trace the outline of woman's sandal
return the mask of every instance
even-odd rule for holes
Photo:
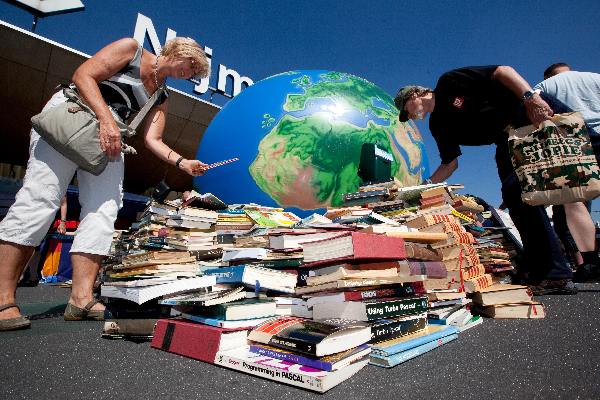
[[[75,321],[90,320],[105,321],[105,310],[90,310],[94,305],[100,301],[94,299],[86,304],[84,308],[80,308],[70,303],[68,303],[64,313],[64,321]]]
[[[0,331],[9,331],[21,329],[26,329],[31,327],[31,322],[27,317],[23,316],[13,318],[9,319],[4,319],[0,320]],[[6,304],[0,306],[0,312],[10,308],[14,307],[20,310],[16,303],[10,303]]]

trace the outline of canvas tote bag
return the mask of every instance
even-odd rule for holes
[[[74,87],[69,86],[62,88],[67,101],[40,113],[31,118],[32,125],[42,138],[61,154],[75,163],[81,168],[95,175],[99,175],[106,168],[108,161],[107,154],[100,149],[99,128],[99,122],[94,113],[78,94]],[[152,96],[129,125],[123,123],[113,111],[113,115],[123,138],[134,136],[137,128],[149,110],[154,104],[164,89],[160,87]],[[136,154],[135,149],[122,143],[123,153]]]
[[[571,113],[557,114],[545,121],[536,129],[531,125],[516,129],[509,129],[508,141],[512,162],[521,185],[523,202],[532,205],[546,205],[563,204],[594,199],[600,195],[600,169],[594,153],[587,128],[580,112]]]

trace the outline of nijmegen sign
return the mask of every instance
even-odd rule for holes
[[[211,76],[198,81],[191,80],[196,84],[193,88],[193,92],[200,94],[205,94],[210,90],[228,97],[232,97],[240,93],[243,85],[247,87],[253,84],[252,80],[245,76],[241,76],[237,71],[227,68],[225,65],[219,64],[216,88],[209,87],[209,82],[214,73],[214,69],[211,65]],[[134,34],[134,38],[143,45],[147,37],[151,47],[155,54],[160,52],[162,46],[151,19],[139,13],[138,14]],[[177,36],[175,31],[169,28],[167,31],[165,39],[163,43]],[[212,64],[213,49],[205,45],[204,50],[208,57],[210,65]],[[229,79],[233,83],[229,91],[227,89]]]

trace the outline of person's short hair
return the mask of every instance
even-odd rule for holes
[[[556,74],[555,70],[562,67],[566,67],[570,69],[570,67],[567,63],[561,62],[557,63],[555,63],[549,66],[544,72],[544,79],[547,79],[555,75],[557,75]]]
[[[186,37],[176,37],[176,38],[169,40],[162,48],[160,55],[169,58],[177,58],[181,59],[186,58],[191,60],[194,68],[195,73],[194,78],[199,79],[207,77],[210,72],[210,67],[208,59],[204,51],[194,39]]]
[[[421,96],[434,91],[432,89],[420,86],[413,85],[409,85],[399,89],[394,100],[395,105],[399,111],[399,121],[404,122],[408,121],[408,113],[404,108],[407,101],[411,99],[414,96]]]

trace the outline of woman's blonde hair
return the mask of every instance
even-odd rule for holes
[[[194,39],[186,37],[177,37],[170,40],[162,47],[161,56],[168,58],[177,58],[182,59],[186,58],[191,60],[194,68],[195,73],[194,78],[199,79],[207,77],[210,72],[210,68],[207,56],[204,51]]]

